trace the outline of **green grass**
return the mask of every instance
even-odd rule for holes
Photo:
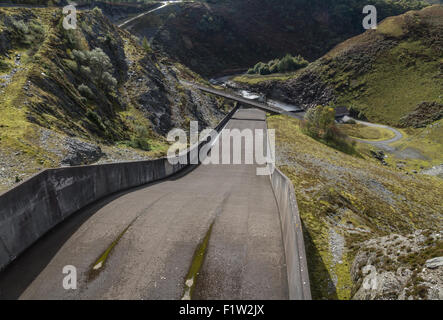
[[[378,25],[377,32],[386,35],[394,37],[400,37],[405,34],[404,25],[404,17],[402,16],[398,16],[396,17],[390,17],[386,19],[380,24]]]
[[[376,127],[372,127],[361,124],[342,124],[338,126],[341,131],[347,135],[351,137],[356,138],[367,140],[387,140],[396,136],[391,130],[383,128]]]
[[[392,144],[392,145],[400,150],[404,150],[410,148],[417,150],[426,158],[424,159],[415,159],[405,160],[410,169],[420,170],[422,168],[428,168],[443,163],[443,120],[439,120],[430,125],[425,128],[421,128],[417,129],[413,128],[408,128],[401,130],[404,136],[401,140]],[[391,161],[395,161],[394,157]]]
[[[247,74],[239,76],[233,78],[233,81],[250,85],[254,85],[266,81],[284,81],[289,80],[295,77],[300,71],[299,69],[299,71],[287,73],[279,73],[267,75],[251,75]]]

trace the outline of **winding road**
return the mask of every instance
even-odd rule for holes
[[[396,151],[395,147],[390,146],[390,144],[398,141],[403,138],[403,134],[398,130],[389,126],[385,125],[377,124],[359,120],[354,119],[349,117],[345,117],[344,120],[353,119],[356,123],[361,124],[370,127],[380,128],[389,130],[394,133],[395,137],[385,140],[367,140],[355,138],[351,138],[359,142],[367,144],[370,144],[391,153]]]
[[[158,7],[145,12],[138,15],[134,17],[129,19],[121,24],[118,25],[118,27],[124,27],[128,24],[146,15],[161,9],[171,4],[176,3],[180,3],[184,1],[178,0],[174,1],[164,1],[160,2],[162,5]]]

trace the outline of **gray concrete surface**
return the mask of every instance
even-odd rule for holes
[[[4,268],[27,248],[43,235],[72,214],[92,203],[104,197],[123,190],[135,187],[167,177],[178,172],[187,166],[181,162],[173,165],[165,158],[149,161],[136,161],[132,162],[50,169],[45,170],[20,184],[14,188],[0,195],[0,271]],[[237,106],[223,119],[215,129],[220,131],[236,111]],[[178,157],[189,158],[189,153],[184,153]]]
[[[190,172],[144,187],[111,196],[81,210],[47,234],[9,266],[0,275],[0,299],[179,299],[183,297],[185,279],[196,249],[212,224],[213,229],[200,275],[197,279],[194,297],[204,299],[288,299],[288,289],[285,256],[278,209],[268,176],[256,176],[256,165],[201,165]],[[264,114],[261,110],[239,110],[227,124],[228,128],[265,128]],[[64,290],[61,284],[65,275],[61,272],[66,264],[77,267],[78,290]],[[104,265],[91,277],[91,271],[97,260],[113,243],[115,244]]]
[[[290,300],[312,300],[311,296],[309,276],[301,221],[293,185],[291,181],[279,170],[276,167],[271,176],[272,186],[279,209],[285,252],[287,266],[287,270],[289,293]]]

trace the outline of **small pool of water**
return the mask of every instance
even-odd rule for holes
[[[289,104],[279,101],[271,99],[268,99],[267,102],[270,105],[284,110],[288,112],[300,112],[304,110],[294,105]]]
[[[240,90],[239,93],[242,97],[251,100],[256,100],[260,98],[260,95],[256,93],[251,92],[246,90]]]

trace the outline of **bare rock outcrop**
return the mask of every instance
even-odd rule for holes
[[[354,283],[353,299],[360,300],[409,300],[416,299],[429,300],[443,300],[443,258],[441,233],[426,231],[417,231],[411,235],[405,236],[395,234],[366,241],[357,254],[351,269],[351,276]]]

